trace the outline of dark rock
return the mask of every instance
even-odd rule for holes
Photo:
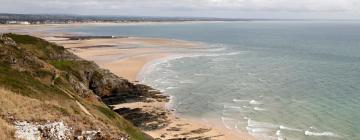
[[[180,131],[181,129],[177,127],[172,127],[168,129],[165,130],[170,131]]]
[[[190,131],[191,133],[200,134],[205,133],[211,131],[211,129],[200,128],[195,130]]]
[[[186,138],[173,138],[171,139],[167,139],[170,140],[189,140]]]
[[[141,128],[144,130],[154,130],[162,128],[166,126],[167,125],[167,121],[166,120],[167,116],[160,116],[155,113],[146,112],[139,108],[132,109],[128,108],[121,108],[119,109],[113,110],[131,122],[136,126]]]
[[[162,135],[159,137],[164,138],[166,137],[165,134],[160,134]]]

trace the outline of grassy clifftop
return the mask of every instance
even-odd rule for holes
[[[94,63],[81,59],[69,52],[61,46],[53,44],[39,38],[26,35],[10,34],[4,34],[0,36],[0,133],[0,139],[15,139],[18,134],[14,132],[19,128],[18,122],[25,122],[42,125],[51,122],[63,122],[69,129],[64,136],[70,139],[89,137],[97,139],[151,139],[145,135],[137,128],[110,109],[103,101],[111,101],[115,98],[118,101],[139,97],[142,93],[142,89],[124,79],[119,78],[108,71],[101,69]],[[49,134],[48,130],[39,127],[40,137],[49,138],[53,138],[53,135]]]

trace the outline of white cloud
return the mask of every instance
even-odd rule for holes
[[[303,14],[325,16],[331,17],[333,15],[341,16],[341,14],[348,17],[355,16],[359,17],[360,5],[360,0],[30,0],[0,0],[0,12],[42,13],[48,12],[53,13],[68,13],[91,14],[109,14],[132,15],[155,15],[176,16],[217,16],[234,17],[234,14],[238,14],[244,16],[248,15],[249,16],[261,17],[264,14],[269,16],[274,15],[273,17],[284,15],[284,18],[288,14],[299,15]]]

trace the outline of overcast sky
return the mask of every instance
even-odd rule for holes
[[[28,14],[32,13],[41,14],[70,14],[93,15],[108,15],[153,16],[158,16],[211,17],[244,18],[312,18],[335,19],[360,19],[360,0],[0,0],[0,13],[23,13]]]

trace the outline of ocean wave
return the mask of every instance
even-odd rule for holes
[[[248,127],[265,128],[270,128],[275,129],[279,128],[279,126],[274,124],[263,122],[258,122],[251,119],[248,119]]]
[[[304,133],[305,135],[310,136],[323,136],[334,137],[338,137],[340,136],[332,132],[325,132],[327,131],[323,132],[313,132],[306,130]]]
[[[245,106],[241,106],[244,108],[249,108],[251,107]]]
[[[272,130],[267,128],[260,128],[246,127],[246,129],[247,129],[249,133],[267,133],[272,132]]]
[[[194,82],[191,80],[183,80],[178,82],[181,84],[190,84]]]
[[[167,81],[162,81],[159,83],[164,84],[169,84],[171,82]]]
[[[272,139],[283,140],[286,138],[283,136],[282,129],[280,128],[287,129],[292,129],[281,125],[280,126],[278,125],[265,122],[258,122],[251,119],[248,119],[248,125],[246,128],[249,134],[253,135],[255,137],[261,137],[261,139],[265,139],[267,140]]]
[[[281,130],[277,130],[275,134],[278,136],[281,136]]]
[[[257,74],[249,72],[248,74],[247,72],[247,75],[252,76],[258,75]]]
[[[237,99],[233,99],[233,102],[249,102],[249,100],[245,100]]]
[[[277,136],[277,140],[286,140],[286,139],[282,134],[281,130],[277,130],[275,134]]]
[[[222,115],[221,120],[224,121],[230,121],[228,120],[232,121],[235,121],[235,119],[227,117],[223,117]]]
[[[242,107],[236,106],[224,105],[224,108],[227,109],[242,109]]]
[[[250,103],[249,104],[255,105],[259,105],[262,104],[260,101],[252,100],[248,102]]]
[[[304,130],[293,128],[288,127],[281,125],[278,127],[283,130],[295,131],[299,131],[299,132]]]
[[[220,54],[223,55],[228,55],[226,56],[237,55],[245,52],[243,52],[243,51],[239,51],[237,52],[233,52]]]
[[[265,111],[267,110],[259,107],[254,107],[254,110],[259,111]]]
[[[230,117],[235,115],[231,112],[225,111],[224,110],[221,112],[221,116],[227,116]]]
[[[223,117],[222,115],[221,119],[223,124],[227,129],[231,129],[232,128],[231,125],[233,125],[236,120],[236,119],[231,118],[227,117]]]
[[[194,76],[213,76],[211,74],[207,74],[195,73]]]
[[[205,51],[211,52],[215,52],[222,51],[226,50],[226,47],[222,46],[219,47],[218,45],[218,47],[209,49]]]
[[[218,53],[196,53],[189,55],[184,56],[183,58],[188,57],[211,57],[226,56],[238,55],[244,52],[242,51],[236,51],[238,52],[234,52]]]
[[[137,76],[137,79],[141,79],[139,81],[144,84],[145,78],[144,74],[145,75],[146,75],[154,71],[155,70],[159,70],[163,68],[170,67],[171,67],[171,64],[168,62],[184,58],[206,57],[215,57],[222,56],[237,55],[243,53],[244,53],[244,51],[226,52],[221,52],[226,50],[222,47],[220,48],[216,48],[211,51],[207,52],[199,52],[180,54],[172,55],[168,57],[159,60],[155,60],[149,63],[145,64],[145,65],[142,69]],[[165,63],[169,63],[167,65],[162,67],[158,67],[158,65],[163,64]],[[160,69],[155,69],[158,68]],[[218,52],[219,50],[220,52]]]
[[[169,110],[174,110],[175,111],[176,110],[175,103],[175,97],[170,95],[169,97],[169,101],[166,105],[165,103],[165,108]]]
[[[215,62],[221,62],[229,60],[230,59],[219,57],[221,58],[214,58],[210,61]]]
[[[179,87],[177,87],[167,87],[166,90],[175,89]]]

